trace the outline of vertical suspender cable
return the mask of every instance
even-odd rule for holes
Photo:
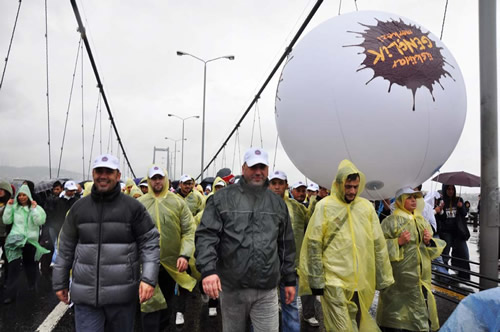
[[[444,29],[446,14],[447,14],[448,0],[446,0],[445,9],[442,22],[442,26],[440,36],[440,40],[442,40]]]
[[[99,111],[99,121],[100,133],[99,137],[100,147],[100,154],[102,154],[102,111],[100,97],[101,96],[99,92],[99,105],[98,103]],[[92,160],[92,155],[91,158]]]
[[[52,178],[51,167],[51,145],[50,122],[50,113],[49,90],[49,64],[48,41],[48,19],[47,0],[45,0],[45,31],[46,65],[46,97],[47,111],[47,115],[48,145],[48,150],[49,172],[49,178]]]
[[[63,150],[64,145],[68,119],[71,105],[72,96],[75,78],[78,61],[80,53],[80,48],[82,39],[80,38],[79,44],[77,49],[77,53],[74,70],[73,73],[71,86],[70,93],[67,110],[66,115],[65,124],[63,132],[60,155],[59,160],[57,175],[58,178],[60,174],[60,172]]]
[[[100,95],[99,93],[98,97],[95,117],[93,131],[91,145],[89,157],[88,169],[87,176],[90,177],[91,162],[92,160],[93,149],[95,138],[95,133],[97,125],[97,120],[99,112],[100,100]]]
[[[339,4],[338,15],[340,15],[341,14],[342,0],[340,0]]]
[[[260,110],[258,106],[258,104],[256,104],[257,115],[258,117],[259,128],[260,138],[261,146],[262,150],[264,148],[263,145],[262,128],[260,116]]]
[[[84,42],[87,52],[97,83],[105,105],[113,128],[115,132],[118,143],[122,151],[131,172],[135,178],[135,175],[122,143],[121,139],[110,108],[98,70],[87,38],[86,31],[84,26],[75,0],[70,0],[79,28],[80,34]]]
[[[3,84],[4,77],[6,72],[7,65],[11,49],[16,28],[20,10],[21,6],[21,0],[19,0],[19,3],[17,12],[14,24],[13,30],[10,41],[6,58],[5,59],[5,63],[2,75],[0,82],[0,91]]]
[[[82,134],[82,172],[83,180],[85,180],[85,163],[84,156],[85,150],[84,137],[84,74],[83,47],[83,43],[81,46],[81,55],[82,53],[81,60],[81,90],[82,106],[82,120],[81,124]]]
[[[277,134],[275,146],[275,152],[273,164],[273,170],[275,170],[275,168],[277,153],[278,142],[279,136],[277,132]]]

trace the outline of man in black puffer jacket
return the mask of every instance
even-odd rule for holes
[[[196,267],[202,275],[203,291],[212,298],[221,297],[223,331],[244,331],[247,320],[251,318],[254,331],[278,332],[279,328],[277,288],[281,280],[285,287],[285,301],[288,305],[295,297],[296,274],[295,269],[295,245],[293,232],[287,207],[283,199],[268,189],[268,159],[265,150],[251,148],[245,154],[242,170],[243,176],[237,184],[218,190],[208,202],[195,236],[196,245]]]
[[[94,160],[93,173],[94,183],[91,194],[75,203],[69,212],[60,233],[58,253],[53,272],[53,288],[61,301],[68,303],[69,273],[72,268],[71,300],[75,305],[75,323],[77,331],[104,331],[105,325],[107,331],[133,331],[137,296],[142,303],[152,296],[157,281],[159,262],[159,234],[150,216],[142,204],[132,198],[121,193],[119,181],[121,174],[119,170],[119,161],[113,155],[103,155]]]

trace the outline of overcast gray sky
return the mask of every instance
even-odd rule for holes
[[[143,176],[152,160],[154,146],[174,149],[172,141],[165,141],[164,136],[181,139],[181,121],[167,116],[169,112],[184,117],[202,114],[203,64],[193,58],[176,56],[176,51],[181,50],[205,59],[234,54],[235,61],[219,60],[208,64],[206,106],[206,143],[205,161],[209,161],[243,113],[316,1],[301,0],[207,1],[121,1],[78,0],[79,6],[116,123],[136,176]],[[0,94],[1,142],[0,164],[9,166],[48,165],[44,19],[44,1],[23,2],[5,78]],[[442,39],[460,65],[467,89],[468,109],[464,130],[456,149],[440,171],[464,170],[479,175],[480,161],[478,1],[454,1],[450,0]],[[48,1],[49,28],[50,110],[52,165],[57,168],[79,37],[76,20],[69,1]],[[412,19],[439,36],[446,0],[405,1],[397,0],[357,0],[358,10],[377,10],[391,12]],[[276,167],[289,173],[289,183],[304,179],[289,160],[281,146],[275,152],[276,128],[274,117],[274,100],[277,82],[276,77],[265,91],[259,103],[264,148],[269,151],[272,164],[276,153]],[[81,130],[82,108],[81,71],[79,63],[68,122],[68,129],[61,168],[82,173],[82,135]],[[84,79],[85,173],[87,171],[98,93],[88,57],[84,54]],[[186,120],[184,172],[197,176],[200,170],[201,119]],[[235,140],[230,142],[225,154],[225,161],[218,159],[215,168],[226,166],[239,173],[243,153],[250,144],[253,120],[253,111],[240,129],[240,143],[235,154]],[[1,1],[0,6],[0,55],[3,59],[7,53],[18,1]],[[339,0],[326,0],[308,27],[306,33],[325,20],[338,14]],[[102,152],[107,152],[109,123],[103,106]],[[355,11],[354,1],[342,1],[341,13]],[[253,145],[260,145],[260,132],[256,122]],[[297,127],[297,134],[313,140],[313,134]],[[94,157],[99,151],[99,129],[94,142]],[[180,174],[181,153],[177,153],[177,178]],[[158,163],[166,163],[160,152],[157,157]],[[215,174],[213,166],[207,175]],[[332,165],[333,173],[338,165]],[[115,141],[113,152],[117,150]]]

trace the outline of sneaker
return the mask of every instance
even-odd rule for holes
[[[217,308],[213,307],[214,308],[210,307],[209,310],[209,317],[216,317],[217,315]]]
[[[177,312],[176,315],[176,322],[175,320],[176,325],[183,325],[184,323],[184,317],[183,313],[179,312]]]
[[[304,317],[304,321],[308,323],[309,325],[313,327],[317,327],[319,326],[319,322],[318,321],[315,317],[312,317],[307,319],[305,318]]]

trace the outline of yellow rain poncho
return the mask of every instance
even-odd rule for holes
[[[394,283],[386,244],[376,212],[369,200],[359,197],[365,186],[365,176],[347,159],[340,163],[336,177],[332,185],[332,195],[325,197],[316,205],[315,210],[309,222],[301,249],[299,275],[299,294],[311,294],[311,289],[324,291],[322,306],[326,331],[358,331],[356,316],[359,310],[360,316],[359,331],[381,331],[368,311],[374,297],[375,289],[383,289]],[[358,173],[361,180],[356,197],[348,204],[345,200],[344,186],[348,175]],[[355,305],[359,300],[359,308]]]
[[[389,287],[381,291],[377,311],[377,321],[380,326],[413,331],[429,331],[429,320],[433,331],[439,330],[439,324],[435,300],[431,288],[431,261],[439,256],[446,245],[445,241],[438,239],[431,239],[430,245],[426,246],[423,242],[423,234],[426,229],[432,234],[432,229],[429,223],[422,217],[420,208],[425,204],[422,198],[417,199],[417,209],[412,213],[404,208],[404,203],[410,194],[403,194],[396,198],[396,208],[393,214],[383,220],[382,227],[386,240],[394,275],[395,283]],[[398,238],[404,230],[410,231],[411,237],[410,242],[402,246],[398,245]],[[424,294],[426,292],[427,302]]]
[[[196,265],[196,261],[194,257],[193,256],[191,260],[190,258],[189,264],[191,271],[191,275],[198,280],[201,280],[201,273],[197,270]],[[213,195],[214,195],[217,190],[214,185],[220,182],[224,182],[224,180],[220,177],[216,177],[212,185],[212,189],[213,189],[210,193],[205,199],[204,197],[204,202],[203,209],[204,209],[206,202]],[[202,210],[194,216],[196,227],[198,227],[201,221],[202,216],[203,214],[203,210]]]
[[[304,236],[305,228],[308,222],[308,212],[306,207],[302,204],[295,200],[291,199],[286,195],[284,195],[284,200],[287,206],[293,230],[296,250],[295,265],[297,270],[299,268],[299,264],[300,252]]]
[[[191,291],[196,284],[196,280],[185,272],[179,273],[176,266],[178,257],[183,256],[192,258],[194,253],[194,241],[195,225],[191,212],[182,198],[168,190],[168,178],[166,175],[163,191],[157,196],[155,196],[152,188],[150,179],[148,178],[149,193],[139,198],[139,201],[144,204],[147,210],[150,214],[158,229],[160,234],[160,263],[174,280],[183,288]],[[163,297],[157,285],[153,298],[141,305],[142,312],[152,312],[165,308]],[[163,173],[167,174],[166,169]]]
[[[87,196],[91,193],[91,189],[93,185],[93,181],[89,181],[84,184],[84,189],[82,197],[86,197]]]
[[[184,199],[187,205],[193,216],[197,216],[200,212],[202,212],[205,206],[205,199],[203,195],[195,188],[185,197],[184,197],[179,193],[176,194],[181,198]]]
[[[133,188],[135,185],[135,183],[132,178],[127,178],[125,185],[125,194],[131,196],[131,192]]]
[[[137,185],[134,183],[130,191],[130,196],[137,199],[142,196],[144,195]]]

